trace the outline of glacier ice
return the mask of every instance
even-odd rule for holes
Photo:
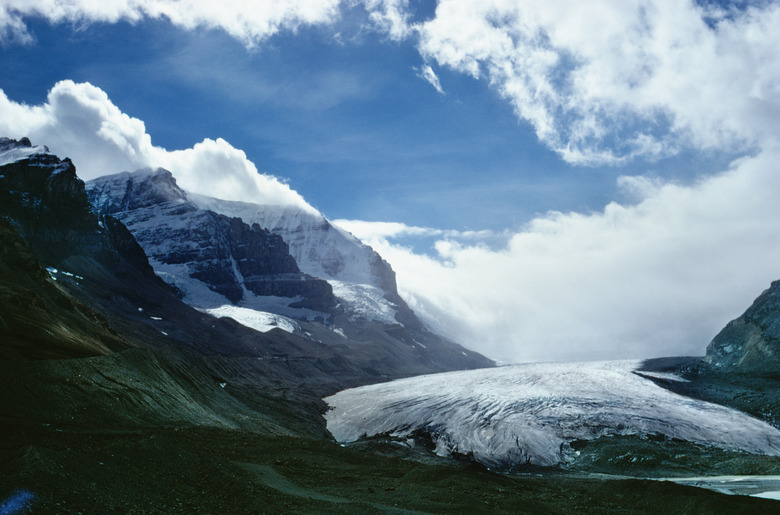
[[[338,442],[349,443],[367,436],[385,435],[405,439],[422,432],[430,436],[440,456],[455,453],[469,456],[489,467],[508,468],[524,464],[551,466],[565,461],[570,442],[608,435],[662,435],[695,443],[759,454],[780,455],[780,432],[768,424],[733,409],[676,394],[635,373],[642,361],[615,361],[610,362],[527,364],[415,377],[346,390],[324,399],[331,408],[325,415],[328,429]]]

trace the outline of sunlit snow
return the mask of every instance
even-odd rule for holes
[[[531,364],[421,376],[342,391],[325,399],[332,409],[325,414],[328,429],[339,442],[353,442],[365,436],[386,435],[405,439],[419,431],[430,435],[440,456],[455,453],[467,455],[488,466],[507,467],[524,464],[548,466],[564,462],[573,441],[609,435],[662,435],[695,443],[761,454],[780,455],[780,431],[765,423],[732,409],[679,395],[659,387],[651,380],[634,373],[642,361],[616,361],[611,362]]]
[[[300,329],[299,325],[291,319],[272,313],[264,312],[227,304],[216,308],[208,309],[204,309],[203,311],[215,317],[229,317],[246,326],[261,332],[266,332],[278,328],[290,333]]]
[[[339,298],[348,313],[390,324],[396,324],[394,307],[384,298],[381,277],[377,276],[375,261],[381,259],[374,251],[349,233],[332,224],[322,215],[287,206],[261,205],[243,202],[228,201],[187,193],[189,199],[203,209],[211,210],[228,216],[241,218],[247,224],[257,224],[275,234],[281,236],[288,245],[290,254],[294,257],[301,271],[310,275],[327,280],[333,287],[335,296]]]
[[[351,314],[363,317],[369,320],[374,320],[388,324],[397,324],[395,317],[396,313],[390,302],[384,298],[384,293],[379,287],[362,284],[356,284],[345,282],[332,280],[328,281],[332,286],[334,295],[343,301],[346,311]]]
[[[49,153],[48,149],[43,146],[33,146],[29,147],[23,146],[18,146],[0,153],[0,167],[29,157],[35,154],[42,154]]]

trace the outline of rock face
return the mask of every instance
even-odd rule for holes
[[[283,239],[254,224],[250,226],[239,219],[199,208],[178,185],[169,171],[158,169],[119,174],[90,181],[88,185],[89,199],[99,212],[116,216],[130,229],[158,271],[165,271],[166,277],[188,294],[187,302],[200,307],[210,307],[215,301],[187,289],[183,276],[201,281],[210,289],[235,304],[245,299],[249,292],[256,295],[288,298],[290,306],[325,312],[337,304],[329,284],[301,272]]]
[[[392,324],[400,323],[407,327],[423,328],[416,316],[398,294],[395,273],[388,262],[369,246],[364,244],[351,234],[335,226],[320,213],[289,206],[263,205],[218,199],[192,194],[190,199],[204,209],[239,218],[250,224],[256,224],[283,238],[301,270],[308,274],[326,280],[331,284],[343,310],[353,318],[362,318]]]
[[[106,263],[118,264],[121,259],[148,272],[153,272],[144,254],[129,232],[115,219],[109,216],[99,216],[93,213],[82,182],[77,176],[75,166],[68,158],[61,160],[47,151],[46,147],[32,147],[26,137],[19,141],[0,137],[0,214],[14,221],[16,228],[41,261],[49,265],[59,265],[73,256],[89,256]]]
[[[753,303],[740,317],[730,322],[712,341],[708,346],[705,361],[717,369],[730,369],[748,372],[754,371],[777,372],[780,368],[780,281],[774,281]]]

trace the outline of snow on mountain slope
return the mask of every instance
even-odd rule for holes
[[[0,166],[15,162],[26,158],[35,154],[50,154],[49,149],[45,146],[32,146],[28,138],[23,138],[18,141],[3,137],[0,140]]]
[[[243,307],[228,305],[224,305],[216,308],[202,310],[218,318],[229,317],[243,325],[261,332],[267,332],[275,328],[281,329],[289,333],[293,333],[300,330],[300,326],[292,319],[272,313],[265,312]]]
[[[240,218],[247,224],[257,224],[284,239],[301,270],[305,273],[329,281],[346,311],[355,315],[395,325],[399,299],[387,300],[387,294],[397,297],[395,275],[388,263],[371,248],[349,233],[333,225],[323,215],[288,206],[261,205],[243,202],[227,201],[189,193],[189,199],[202,208],[229,216]]]
[[[759,454],[780,455],[780,431],[765,423],[732,409],[675,394],[636,374],[640,361],[532,364],[421,376],[342,391],[325,399],[332,409],[326,413],[327,427],[338,442],[353,442],[365,436],[385,435],[406,439],[421,432],[430,436],[440,456],[454,453],[469,455],[486,466],[506,468],[524,464],[550,466],[566,461],[570,441],[594,439],[606,435],[662,435],[699,444]]]
[[[127,226],[146,253],[157,274],[182,292],[186,303],[204,310],[226,310],[225,306],[238,306],[259,311],[272,311],[280,315],[309,319],[326,316],[325,312],[337,303],[327,282],[301,273],[282,238],[257,226],[251,227],[240,220],[202,209],[189,200],[187,193],[179,188],[171,174],[163,169],[148,169],[130,173],[126,172],[89,181],[87,187],[90,200],[96,210],[116,216]],[[243,320],[250,320],[257,326],[257,317],[271,316],[264,312],[249,318],[244,311],[232,310]]]
[[[335,296],[341,310],[351,318],[362,318],[388,324],[414,321],[414,316],[397,294],[394,271],[379,255],[352,235],[334,226],[319,213],[287,206],[262,205],[220,200],[190,193],[179,188],[171,174],[163,169],[146,169],[98,178],[86,183],[90,198],[97,210],[117,216],[132,232],[144,249],[158,274],[183,292],[187,303],[206,310],[227,304],[225,298],[243,307],[254,308],[264,305],[263,296],[293,296],[299,293],[288,291],[292,282],[286,275],[299,272],[330,282],[331,298]],[[326,305],[311,301],[296,307],[312,309],[320,313],[296,313],[284,305],[275,313],[298,318],[325,317]],[[253,288],[252,278],[261,275],[258,270],[247,270],[248,263],[272,262],[278,282],[268,282],[269,269],[264,271],[265,282],[261,288]],[[276,248],[279,252],[248,256],[242,254],[249,245],[240,238],[251,238],[257,247]],[[324,299],[325,291],[300,291],[304,297]],[[262,230],[280,241],[255,242],[262,239]],[[290,258],[290,263],[283,262],[281,246]],[[286,280],[287,287],[280,293],[280,280]]]

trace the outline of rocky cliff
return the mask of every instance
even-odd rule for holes
[[[710,365],[718,369],[728,370],[780,372],[780,281],[774,281],[753,303],[742,315],[728,324],[712,341],[708,346],[705,361]]]

